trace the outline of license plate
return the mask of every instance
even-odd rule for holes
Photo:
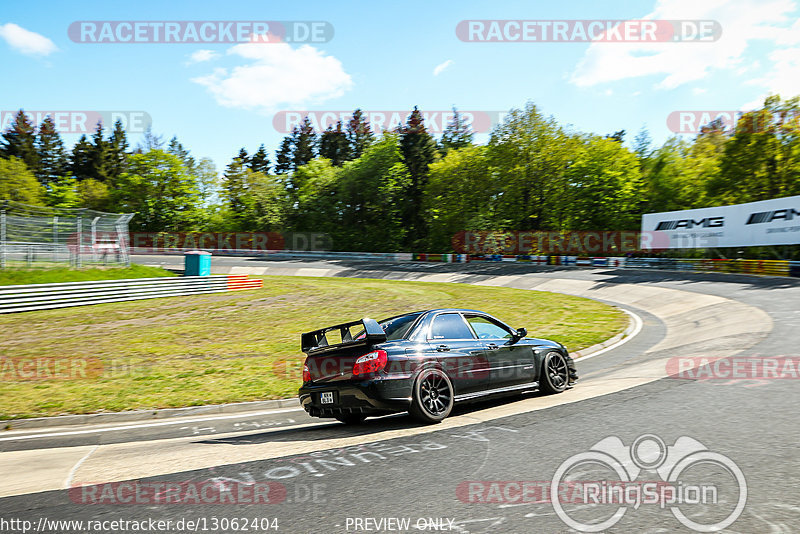
[[[320,403],[323,404],[333,404],[334,402],[334,393],[332,392],[322,392],[320,395]]]

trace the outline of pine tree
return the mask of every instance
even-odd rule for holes
[[[420,242],[425,236],[424,220],[421,215],[422,195],[427,182],[429,165],[433,162],[436,156],[436,145],[434,140],[425,128],[423,115],[416,106],[401,129],[399,141],[401,154],[411,177],[411,183],[408,191],[406,208],[404,212],[404,222],[409,231],[410,245]]]
[[[250,159],[249,166],[251,170],[265,174],[268,174],[271,164],[271,163],[263,143]]]
[[[468,121],[453,107],[453,116],[443,132],[440,144],[440,151],[445,155],[449,150],[463,148],[472,144],[474,135],[472,128]]]
[[[243,166],[249,166],[250,162],[250,158],[245,148],[241,148],[238,154],[235,159],[237,159],[242,165]]]
[[[104,134],[102,122],[98,121],[95,132],[92,136],[90,153],[91,175],[90,177],[100,182],[108,182],[109,176],[109,151],[108,142],[103,138]]]
[[[36,148],[39,161],[39,166],[34,172],[40,183],[46,187],[64,177],[67,172],[67,154],[62,140],[58,132],[56,131],[54,122],[48,114],[44,119],[40,125],[36,142]]]
[[[346,131],[347,139],[349,143],[350,151],[350,159],[357,159],[363,154],[364,150],[372,144],[374,140],[374,136],[370,124],[366,119],[364,114],[360,109],[356,109],[347,125]]]
[[[86,135],[82,135],[74,146],[70,157],[69,170],[74,177],[79,180],[84,180],[92,177],[93,168],[92,165],[92,144],[87,140]]]
[[[189,173],[193,173],[195,169],[196,163],[195,158],[191,156],[190,151],[183,146],[178,140],[176,136],[173,136],[170,141],[167,148],[167,152],[176,156],[181,160]]]
[[[7,157],[16,157],[22,160],[30,170],[35,172],[38,168],[39,164],[39,158],[36,149],[36,139],[34,126],[21,108],[16,115],[14,121],[6,131],[2,135],[3,140],[0,144],[0,155]]]
[[[316,155],[317,137],[309,118],[306,116],[300,125],[293,130],[293,171],[311,161]]]
[[[293,148],[292,135],[284,137],[279,148],[276,152],[276,161],[275,172],[278,174],[287,174],[292,170],[293,152]]]
[[[121,120],[118,119],[114,125],[114,129],[107,143],[108,153],[108,161],[109,177],[112,183],[116,182],[121,174],[127,170],[127,166],[128,150],[129,146],[126,133],[123,127]]]
[[[337,121],[335,130],[331,124],[321,135],[320,138],[319,155],[331,160],[333,166],[340,166],[351,157],[351,152],[349,143],[341,121]]]

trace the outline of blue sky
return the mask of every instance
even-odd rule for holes
[[[145,111],[152,119],[153,130],[167,139],[175,134],[195,156],[213,158],[220,172],[241,146],[252,152],[263,142],[272,154],[283,136],[273,125],[274,114],[283,110],[409,110],[415,105],[428,112],[447,109],[501,111],[533,101],[547,114],[579,131],[607,134],[625,128],[629,142],[644,125],[659,143],[670,135],[666,117],[678,110],[747,110],[774,92],[789,97],[800,94],[800,30],[798,3],[787,0],[630,1],[613,4],[590,1],[483,1],[390,3],[285,1],[173,2],[141,0],[136,2],[8,2],[0,9],[0,59],[5,77],[0,87],[0,110]],[[656,20],[717,20],[723,35],[714,42],[656,43],[519,42],[481,43],[460,41],[455,28],[461,20],[606,20],[646,18]],[[328,21],[336,33],[329,42],[306,44],[154,43],[91,44],[72,41],[66,31],[76,21],[183,21]],[[71,146],[79,136],[67,133],[64,140]],[[142,135],[131,134],[134,145]]]

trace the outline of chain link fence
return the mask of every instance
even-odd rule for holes
[[[85,265],[130,265],[128,234],[128,224],[134,214],[114,214],[85,209],[40,207],[7,200],[0,200],[0,268],[69,266],[79,268]]]

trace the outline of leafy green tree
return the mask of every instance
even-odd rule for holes
[[[52,119],[49,115],[45,117],[40,126],[36,140],[36,149],[38,156],[38,166],[35,170],[35,174],[40,183],[47,187],[67,174],[68,159],[64,144],[59,134]]]
[[[457,109],[453,106],[453,116],[447,125],[442,135],[439,145],[440,152],[444,155],[450,150],[464,148],[471,145],[473,141],[474,135],[471,125]]]
[[[142,154],[129,155],[128,170],[121,175],[118,186],[113,192],[116,208],[123,212],[132,212],[136,214],[130,225],[141,231],[183,231],[196,227],[198,196],[197,185],[179,157],[159,149],[154,149]]]
[[[34,125],[21,108],[15,116],[14,121],[2,135],[2,142],[0,142],[0,155],[7,158],[16,157],[20,159],[31,170],[35,172],[38,168],[39,164],[39,158],[36,148],[36,138]]]
[[[8,158],[0,158],[0,200],[10,200],[33,205],[44,205],[45,191],[42,185],[38,181],[35,176],[27,167],[22,159],[17,157],[12,157]]]
[[[78,191],[79,184],[75,178],[68,175],[49,182],[46,194],[46,201],[47,205],[59,208],[71,208],[88,207],[88,202],[85,207]]]
[[[123,196],[125,194],[117,190],[119,204],[115,205],[112,196],[112,191],[106,183],[98,181],[93,178],[86,178],[77,183],[76,190],[80,203],[81,207],[102,211],[125,211],[129,204],[124,201]]]
[[[564,132],[552,118],[545,117],[534,104],[528,103],[525,108],[512,110],[501,124],[491,132],[488,152],[494,180],[503,185],[502,193],[494,204],[494,229],[528,230],[565,229],[565,216],[562,210],[567,207],[569,186],[566,176],[572,157],[571,153],[576,140]]]
[[[453,236],[460,231],[471,230],[492,229],[493,200],[501,191],[500,185],[494,181],[489,166],[488,149],[484,146],[467,146],[462,148],[450,149],[444,158],[430,165],[429,181],[424,192],[424,211],[427,224],[430,229],[428,250],[450,250]]]
[[[636,155],[623,146],[619,140],[613,136],[606,138],[592,136],[584,140],[580,149],[575,151],[566,176],[570,185],[571,195],[568,213],[569,219],[567,225],[569,229],[580,230],[629,230],[638,229],[640,220],[639,201],[643,189],[638,159]]]

